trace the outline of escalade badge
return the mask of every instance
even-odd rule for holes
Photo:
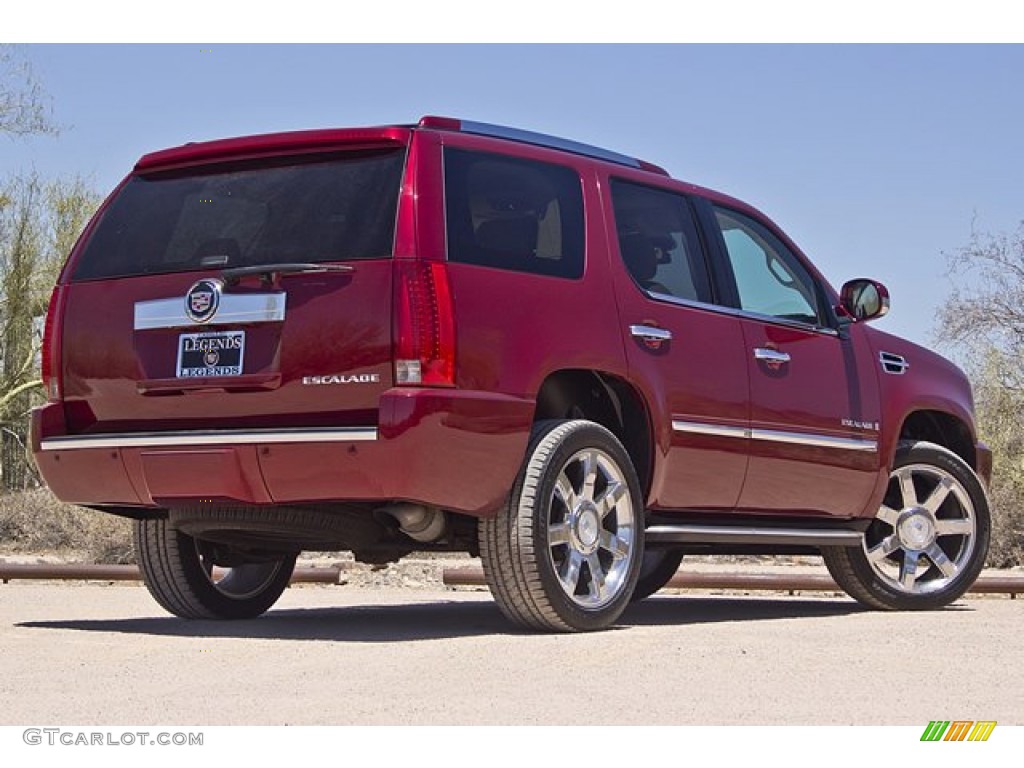
[[[212,279],[203,279],[194,284],[185,295],[185,313],[188,318],[197,323],[204,323],[213,318],[219,307],[223,284],[220,280]]]
[[[301,382],[305,385],[321,385],[367,383],[380,383],[380,375],[375,373],[373,374],[360,374],[346,375],[340,374],[309,376],[304,376]]]

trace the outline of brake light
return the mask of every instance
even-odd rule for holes
[[[61,285],[56,285],[52,292],[45,319],[41,353],[41,376],[47,398],[50,402],[60,401],[62,397],[61,334],[64,306],[65,288]]]
[[[400,385],[454,386],[455,352],[455,336],[452,297],[445,263],[395,259],[395,324],[394,328],[395,382]]]

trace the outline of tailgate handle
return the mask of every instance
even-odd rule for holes
[[[206,378],[199,377],[192,379],[172,378],[141,380],[136,383],[137,391],[144,396],[170,396],[202,391],[236,392],[277,390],[281,383],[281,373],[271,374],[247,374],[239,376],[212,377]]]

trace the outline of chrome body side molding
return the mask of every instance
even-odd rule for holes
[[[672,420],[672,426],[674,431],[694,434],[698,434],[719,437],[743,438],[745,439],[750,437],[750,431],[748,428],[677,420]]]
[[[829,435],[741,427],[679,420],[674,419],[672,423],[673,431],[719,437],[740,438],[764,441],[853,451],[876,452],[878,448],[877,440],[865,438],[849,437],[841,437]]]
[[[877,441],[872,439],[801,433],[760,429],[752,429],[751,438],[755,440],[774,442],[857,451],[873,452],[877,451]]]
[[[55,437],[42,440],[41,451],[58,451],[86,449],[180,447],[297,443],[374,441],[378,439],[377,428],[346,427],[340,428],[242,430],[204,430],[151,433],[116,433]]]

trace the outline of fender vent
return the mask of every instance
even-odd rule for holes
[[[883,371],[890,374],[897,375],[901,375],[905,373],[910,366],[906,359],[900,355],[883,351],[878,354]]]

